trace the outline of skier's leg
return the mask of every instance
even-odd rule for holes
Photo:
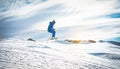
[[[52,33],[52,37],[55,37],[56,33],[54,30]]]
[[[55,38],[56,34],[56,32],[57,31],[53,30],[49,32],[53,35],[52,36],[51,41],[53,39],[57,39]]]

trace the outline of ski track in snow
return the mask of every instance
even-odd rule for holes
[[[7,41],[1,41],[0,44],[0,69],[116,69],[107,65],[101,64],[96,62],[92,62],[86,59],[84,56],[86,56],[85,53],[80,53],[82,54],[76,53],[79,52],[74,50],[77,50],[74,48],[79,48],[80,50],[79,46],[81,45],[75,45],[63,44],[52,41],[48,42],[39,42],[23,41],[18,41],[14,40],[10,41],[9,40]],[[72,46],[73,50],[71,48]],[[78,51],[80,52],[82,52],[82,51]],[[88,54],[87,56],[89,57]],[[74,47],[75,46],[77,47]]]

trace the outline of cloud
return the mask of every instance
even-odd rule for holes
[[[11,19],[8,19],[6,20],[8,24],[8,26],[10,22],[10,26],[12,27],[16,26],[14,27],[18,28],[16,27],[20,28],[20,26],[28,27],[26,28],[22,28],[21,31],[28,29],[32,30],[39,29],[46,30],[49,22],[50,21],[54,19],[56,20],[56,28],[72,26],[81,25],[81,26],[84,25],[87,27],[90,27],[88,26],[102,23],[101,24],[107,23],[112,21],[116,21],[118,19],[112,19],[105,16],[111,14],[118,12],[119,12],[118,8],[116,11],[116,7],[118,7],[117,3],[118,4],[117,0],[85,0],[73,0],[75,1],[69,0],[47,0],[47,1],[36,4],[32,4],[24,7],[18,8],[20,9],[11,10],[6,12],[0,13],[0,16],[3,16],[0,19],[2,19],[9,18]],[[9,17],[14,17],[12,18]],[[12,25],[14,26],[11,26]]]

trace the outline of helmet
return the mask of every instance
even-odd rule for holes
[[[52,22],[55,23],[56,23],[54,19]]]

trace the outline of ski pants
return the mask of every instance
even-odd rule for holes
[[[47,32],[52,33],[52,37],[55,37],[56,33],[56,31],[55,30],[51,30]]]

